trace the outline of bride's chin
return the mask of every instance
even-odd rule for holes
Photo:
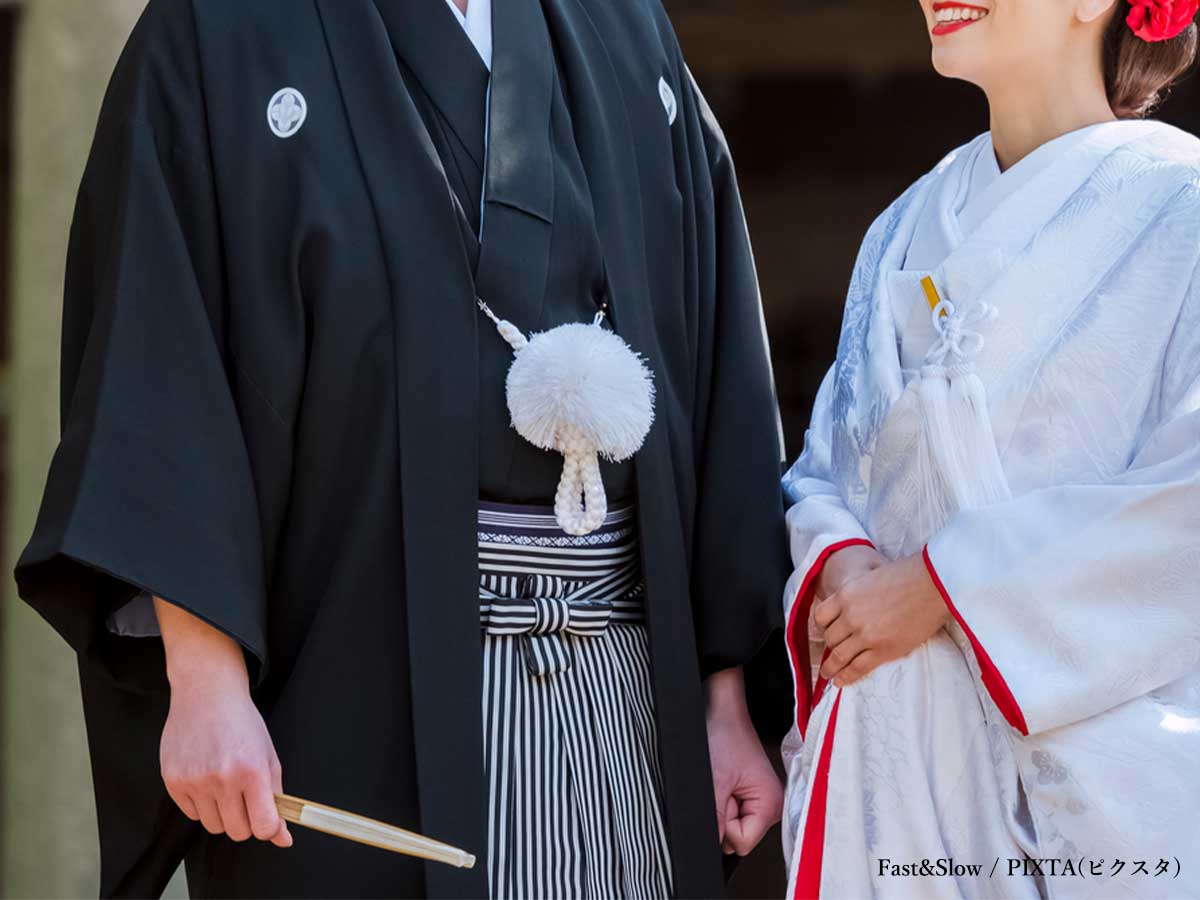
[[[974,67],[970,65],[968,60],[962,59],[962,54],[940,50],[936,47],[932,53],[932,66],[937,74],[946,78],[970,81],[975,81],[971,76]]]

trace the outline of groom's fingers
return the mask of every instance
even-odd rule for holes
[[[738,828],[738,816],[741,815],[738,809],[738,798],[730,794],[730,798],[725,801],[725,840],[721,842],[721,848],[727,853],[736,853],[738,848],[733,846],[730,833],[732,828]]]
[[[745,857],[754,849],[765,830],[760,831],[757,827],[758,818],[751,816],[746,816],[729,826],[728,833],[728,841],[734,852],[740,857]]]
[[[741,816],[727,824],[727,840],[738,856],[747,856],[759,843],[773,824],[768,804],[759,797],[742,801],[740,808]]]
[[[720,787],[715,787],[715,810],[718,829],[718,840],[723,846],[726,838],[726,804],[729,797],[728,793],[723,794]]]
[[[739,805],[736,797],[730,795],[726,802],[724,813],[722,817],[723,829],[722,849],[725,854],[736,854],[736,848],[732,840],[732,831],[739,827]]]
[[[743,834],[744,823],[739,819],[731,822],[727,829],[727,838],[725,842],[724,849],[727,854],[735,854],[739,856],[744,856],[749,852],[745,847],[745,840]]]

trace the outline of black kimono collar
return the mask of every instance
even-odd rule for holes
[[[552,223],[554,173],[551,138],[551,108],[554,85],[554,57],[548,27],[538,0],[492,0],[493,56],[485,195],[486,202],[505,204]]]
[[[500,305],[503,316],[525,328],[536,328],[540,324],[548,277],[553,219],[555,163],[551,126],[555,84],[555,62],[549,29],[538,0],[493,0],[493,52],[487,160],[484,185],[484,211],[480,250],[475,270],[478,295]]]
[[[444,0],[373,0],[384,23],[395,52],[411,70],[483,171],[484,163],[486,99],[490,74],[485,64]]]

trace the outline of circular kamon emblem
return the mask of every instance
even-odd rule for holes
[[[270,129],[278,138],[285,139],[292,137],[299,132],[307,117],[307,104],[303,95],[295,88],[285,87],[276,92],[268,104],[267,117]]]

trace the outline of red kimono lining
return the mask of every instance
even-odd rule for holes
[[[924,562],[934,584],[949,610],[968,638],[980,667],[982,680],[995,704],[1007,721],[1023,735],[1028,735],[1029,731],[1022,711],[1007,683],[974,633],[967,624],[955,606],[933,564],[927,546],[923,551]]]
[[[820,694],[810,690],[810,662],[808,644],[807,624],[815,592],[815,582],[827,561],[834,553],[851,546],[874,546],[869,540],[857,538],[837,542],[826,547],[818,556],[806,574],[791,609],[785,634],[792,668],[795,688],[795,721],[802,738],[805,734],[810,713]],[[817,690],[823,689],[823,679],[818,683]]]

